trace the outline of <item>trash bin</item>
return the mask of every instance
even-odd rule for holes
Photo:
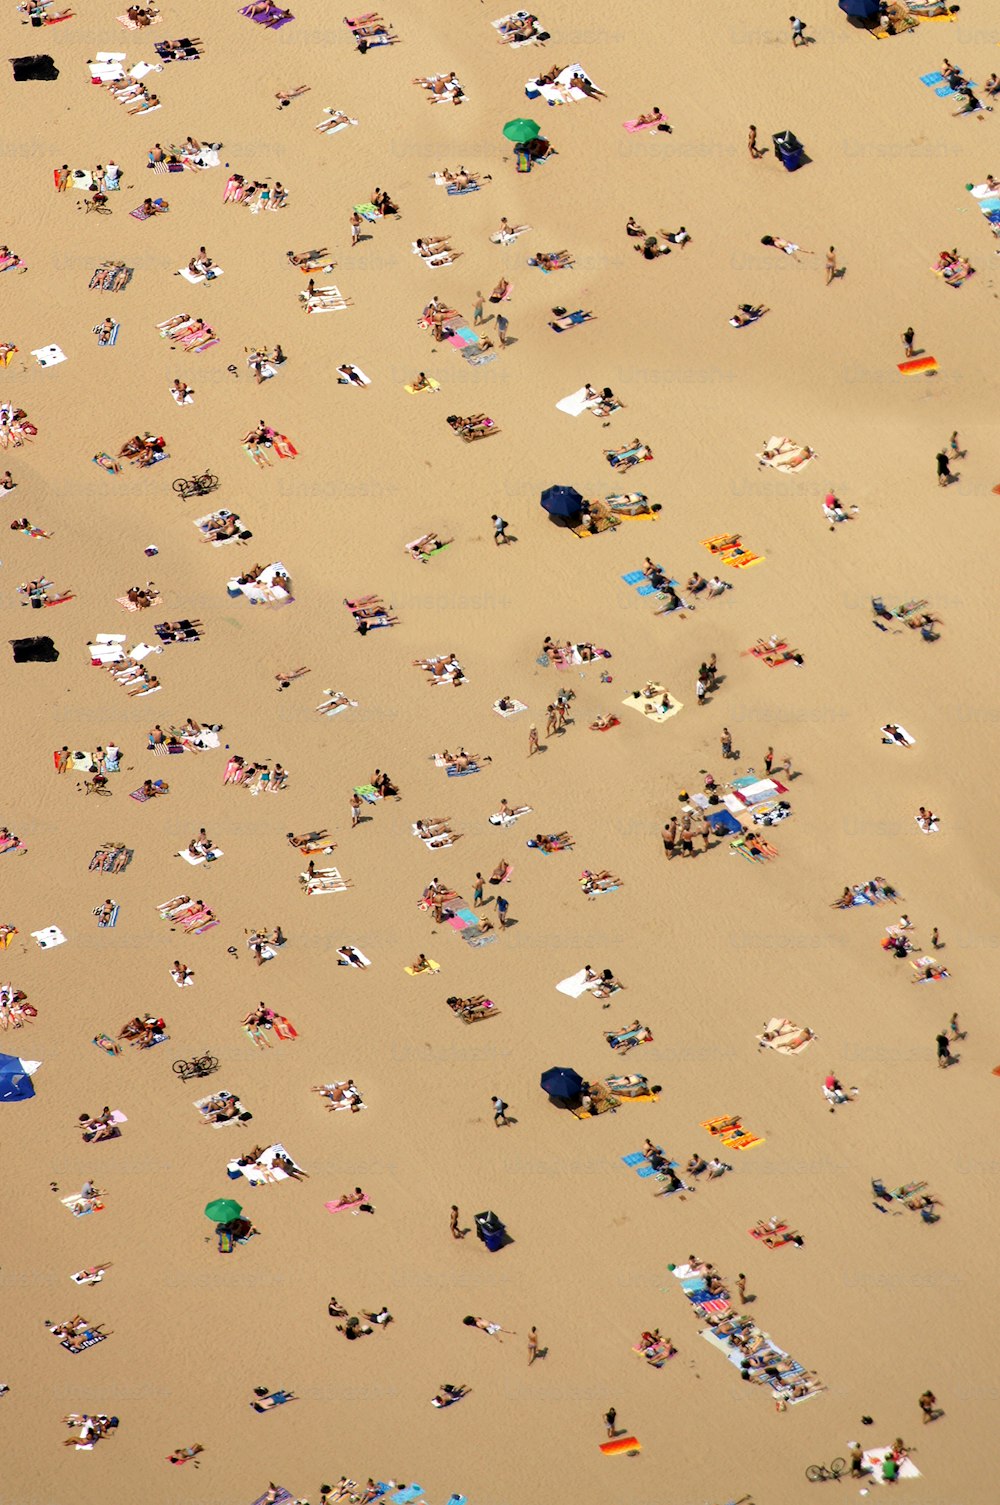
[[[772,138],[775,154],[789,172],[797,170],[803,164],[804,156],[804,148],[792,131],[783,131],[774,134]]]
[[[506,1231],[505,1226],[493,1211],[486,1211],[475,1216],[476,1233],[478,1238],[482,1241],[489,1252],[495,1252],[504,1246],[506,1239]]]

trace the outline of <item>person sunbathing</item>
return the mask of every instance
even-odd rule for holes
[[[399,213],[398,207],[392,200],[389,194],[377,185],[372,194],[371,201],[381,218],[387,215],[394,215]]]
[[[562,850],[573,845],[573,840],[568,832],[563,832],[546,835],[536,834],[534,841],[536,847],[547,852],[554,852]]]
[[[556,65],[549,69],[546,73],[539,75],[536,80],[537,84],[542,85],[548,85],[554,83],[559,74],[564,70],[565,65]]]
[[[442,1384],[439,1388],[438,1392],[432,1400],[431,1404],[437,1408],[444,1408],[457,1402],[469,1393],[469,1387],[463,1385]]]
[[[787,254],[795,257],[802,248],[798,244],[790,242],[780,237],[766,235],[760,240],[763,245],[780,250]],[[809,251],[803,254],[814,254]]]
[[[511,284],[505,277],[501,277],[489,296],[489,301],[493,304],[498,304],[509,296],[511,289]]]
[[[621,886],[621,880],[606,870],[596,873],[585,870],[582,879],[585,892],[604,891]]]
[[[613,727],[618,724],[618,718],[605,714],[601,714],[594,721],[589,724],[589,729],[602,731]]]
[[[326,246],[320,246],[318,250],[312,251],[286,251],[285,254],[293,267],[307,267],[312,271],[318,270],[312,263],[322,261],[327,252]]]
[[[499,22],[497,29],[499,33],[498,40],[500,44],[530,40],[535,35],[538,24],[538,18],[530,14],[520,15],[516,14]]]
[[[566,267],[568,263],[565,253],[547,253],[536,251],[533,258],[534,264],[539,268],[545,271],[549,271]]]
[[[757,321],[770,310],[767,306],[759,305],[755,306],[744,304],[739,306],[729,322],[733,327],[742,328]]]

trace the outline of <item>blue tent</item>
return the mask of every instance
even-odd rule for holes
[[[839,8],[849,17],[868,22],[879,18],[879,0],[839,0]]]
[[[31,1075],[40,1063],[30,1061],[24,1062],[20,1058],[0,1053],[0,1102],[9,1102],[25,1100],[35,1096]]]

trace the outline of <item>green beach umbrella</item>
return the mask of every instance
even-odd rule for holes
[[[205,1215],[217,1223],[229,1223],[238,1217],[242,1211],[241,1205],[232,1199],[222,1198],[210,1202],[204,1209]]]
[[[532,120],[523,118],[518,118],[509,121],[503,126],[503,136],[513,142],[521,144],[529,142],[539,137],[541,133],[540,126]]]

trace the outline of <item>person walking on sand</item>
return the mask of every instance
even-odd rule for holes
[[[774,750],[772,746],[769,746],[765,755],[764,760],[765,769],[767,774],[770,775],[771,773],[774,755]]]
[[[494,1123],[496,1127],[505,1126],[510,1126],[510,1121],[507,1115],[508,1104],[503,1099],[498,1096],[494,1095],[491,1099],[493,1105]]]
[[[615,1407],[612,1406],[605,1414],[604,1421],[607,1431],[608,1438],[614,1438],[616,1435],[616,1423],[617,1413]]]
[[[498,314],[496,321],[496,329],[499,337],[499,341],[501,348],[506,348],[507,344],[507,334],[509,326],[509,322],[506,316],[502,314]]]
[[[539,737],[536,724],[531,724],[529,728],[529,748],[528,755],[529,757],[539,750]]]
[[[758,160],[762,158],[764,153],[757,145],[757,128],[755,124],[751,124],[748,129],[748,150],[752,160]]]
[[[536,1326],[532,1326],[528,1335],[528,1368],[534,1363],[538,1355],[538,1338]]]
[[[792,35],[792,40],[793,46],[803,45],[806,43],[805,30],[806,23],[794,15],[789,17]]]
[[[473,321],[473,327],[477,327],[484,323],[484,296],[482,292],[477,290],[474,308]]]
[[[741,1303],[746,1303],[746,1279],[745,1274],[741,1272],[737,1277],[737,1289]]]
[[[450,1222],[449,1224],[452,1237],[459,1240],[463,1238],[463,1233],[459,1226],[459,1209],[457,1205],[452,1204],[450,1212]]]
[[[483,902],[484,882],[482,874],[478,871],[475,876],[475,880],[473,896],[473,908],[481,907]]]
[[[497,912],[501,929],[506,929],[508,924],[507,916],[509,908],[509,901],[502,895],[497,897],[496,904]]]
[[[835,247],[831,245],[826,256],[826,285],[830,285],[837,277],[839,272]]]
[[[506,535],[507,521],[497,514],[494,514],[490,516],[494,529],[494,541],[496,546],[509,543],[509,540]]]
[[[914,342],[915,338],[913,326],[909,326],[902,334],[901,337],[904,347],[904,352],[907,359],[914,357]]]
[[[722,757],[727,760],[733,758],[732,734],[727,727],[724,727],[720,739]]]

